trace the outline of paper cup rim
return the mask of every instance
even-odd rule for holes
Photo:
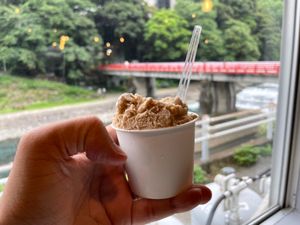
[[[143,129],[137,130],[139,129],[129,130],[121,128],[115,127],[113,123],[111,124],[112,128],[118,131],[129,133],[148,133],[166,131],[177,129],[179,129],[183,127],[189,126],[191,124],[196,122],[200,117],[197,113],[191,112],[187,113],[189,114],[196,115],[196,118],[190,121],[189,122],[174,126],[161,128],[147,129]]]

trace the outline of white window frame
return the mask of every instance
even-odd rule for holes
[[[294,0],[285,0],[284,5],[283,22],[281,48],[281,68],[279,80],[279,103],[277,107],[277,125],[273,146],[272,173],[272,185],[270,198],[270,202],[273,207],[256,219],[251,221],[249,224],[262,224],[266,225],[275,224],[298,224],[300,219],[300,192],[299,183],[300,179],[300,91],[298,87],[300,87],[299,58],[299,51],[300,5],[300,1]]]
[[[298,84],[298,78],[299,70],[298,72],[299,56],[299,29],[300,13],[299,2],[296,0],[285,0],[284,9],[281,50],[281,69],[279,81],[280,86],[279,91],[279,103],[277,109],[277,125],[274,143],[274,156],[272,162],[272,179],[273,189],[271,195],[271,202],[274,204],[278,203],[281,207],[294,206],[293,200],[288,198],[287,192],[289,180],[288,177],[290,169],[293,165],[292,158],[295,142],[294,144],[295,121],[297,121],[299,116],[295,112],[297,105],[297,95],[296,91]]]

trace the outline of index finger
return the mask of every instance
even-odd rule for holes
[[[19,147],[24,154],[29,151],[31,152],[30,156],[48,156],[56,158],[68,159],[70,157],[79,153],[85,152],[87,156],[90,160],[102,162],[121,162],[126,160],[126,155],[122,153],[112,140],[102,122],[96,117],[80,117],[78,118],[64,121],[50,124],[37,128],[22,137]]]

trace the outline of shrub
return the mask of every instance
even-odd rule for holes
[[[170,79],[156,78],[156,87],[161,88],[165,88],[174,87],[178,86],[178,80]]]
[[[270,156],[272,153],[272,147],[269,143],[268,145],[257,148],[259,149],[259,154],[262,156]]]
[[[208,178],[206,177],[206,173],[199,165],[195,165],[194,168],[194,182],[195,184],[206,183],[208,182]]]
[[[250,145],[245,145],[235,150],[233,158],[235,162],[239,165],[244,166],[249,166],[255,164],[258,158],[260,152],[259,149]]]
[[[267,128],[268,130],[266,122],[265,124],[261,124],[258,128],[258,135],[261,137],[266,137],[267,133]],[[276,124],[277,123],[273,122],[273,131],[275,130]]]
[[[267,124],[261,124],[258,128],[258,132],[259,136],[264,136],[265,137],[267,133]]]

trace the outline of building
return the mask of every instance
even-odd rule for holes
[[[176,4],[176,0],[146,0],[144,1],[148,3],[147,4],[151,6],[155,6],[159,8],[174,8],[175,4]]]

